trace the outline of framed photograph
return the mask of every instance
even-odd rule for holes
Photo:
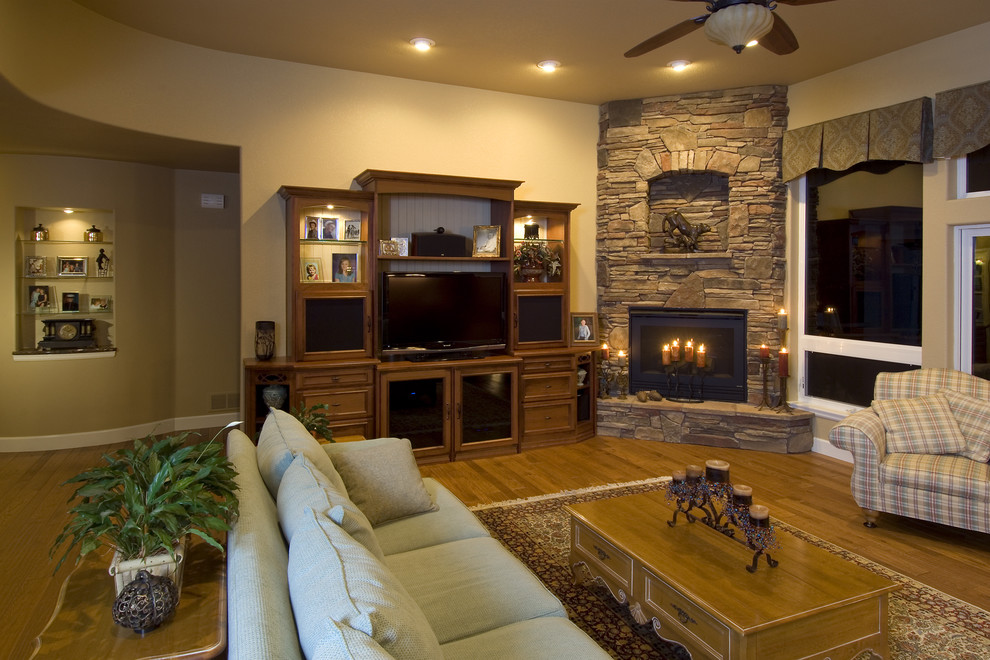
[[[407,238],[401,237],[393,237],[391,240],[398,245],[399,251],[398,256],[409,256],[408,246],[409,242]]]
[[[80,311],[80,292],[63,292],[61,295],[61,312],[76,312]]]
[[[47,276],[48,267],[47,264],[47,257],[41,256],[27,256],[25,259],[25,268],[24,275],[27,277],[43,277]]]
[[[89,300],[89,312],[109,312],[112,308],[112,296],[91,296]]]
[[[473,257],[498,257],[500,254],[500,233],[501,227],[497,225],[478,225],[474,227],[474,242]]]
[[[570,317],[571,321],[570,325],[571,331],[571,345],[598,344],[597,325],[597,313],[571,313]]]
[[[391,240],[385,240],[383,239],[379,241],[379,256],[401,256],[400,245],[395,239]]]
[[[58,275],[68,277],[85,277],[87,273],[88,260],[87,257],[67,257],[57,256]]]
[[[359,241],[361,238],[361,220],[344,220],[343,235],[343,240],[352,241]]]
[[[332,266],[332,281],[340,283],[351,283],[356,282],[357,268],[358,264],[357,260],[358,256],[357,253],[336,253],[331,256]]]
[[[322,218],[314,216],[306,216],[304,235],[303,239],[314,240],[318,240],[320,237],[320,233],[322,221]]]
[[[316,282],[323,281],[323,263],[321,258],[317,257],[312,257],[301,260],[301,280],[304,282]]]
[[[55,290],[53,286],[47,285],[29,285],[27,288],[27,306],[29,311],[40,313],[53,313],[57,311],[55,307]]]
[[[320,240],[338,240],[338,218],[321,217]]]

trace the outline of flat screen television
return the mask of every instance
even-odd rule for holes
[[[382,273],[380,296],[381,351],[382,357],[401,356],[409,358],[434,359],[465,351],[476,355],[505,348],[507,335],[507,296],[505,275],[500,273],[476,272],[432,273]]]

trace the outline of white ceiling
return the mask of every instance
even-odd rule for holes
[[[739,54],[705,39],[703,28],[639,58],[627,59],[622,54],[643,40],[675,24],[706,13],[705,0],[370,0],[346,2],[327,0],[73,0],[80,5],[137,30],[206,48],[315,65],[591,104],[615,100],[766,84],[790,85],[924,41],[990,21],[990,2],[983,0],[804,0],[805,6],[779,4],[775,10],[793,30],[801,46],[795,53],[779,56],[756,46]],[[46,112],[6,84],[0,84],[0,152],[84,155],[89,133],[105,152],[94,156],[147,161],[155,146],[145,142],[141,154],[113,152],[112,128],[58,116],[59,131],[46,130]],[[200,153],[186,167],[227,169],[236,159],[230,153]],[[424,55],[412,49],[408,39],[423,35],[437,41],[437,47]],[[177,144],[162,141],[161,165],[174,161]],[[545,58],[559,60],[563,66],[552,75],[534,66]],[[679,74],[664,66],[673,59],[689,59],[695,64]],[[221,168],[214,162],[219,155],[229,163]],[[197,145],[178,145],[180,153]],[[134,144],[133,134],[119,145]]]

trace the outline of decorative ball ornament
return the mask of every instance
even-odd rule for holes
[[[169,577],[153,575],[142,569],[133,581],[126,585],[115,600],[112,616],[115,623],[141,634],[155,629],[173,613],[178,603],[178,591],[173,581]]]

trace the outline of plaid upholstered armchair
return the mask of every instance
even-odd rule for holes
[[[846,418],[831,430],[828,437],[832,444],[853,454],[854,468],[851,483],[852,495],[866,516],[865,526],[875,527],[880,511],[982,532],[990,532],[990,381],[950,369],[919,369],[900,373],[880,373],[876,379],[873,405]]]

